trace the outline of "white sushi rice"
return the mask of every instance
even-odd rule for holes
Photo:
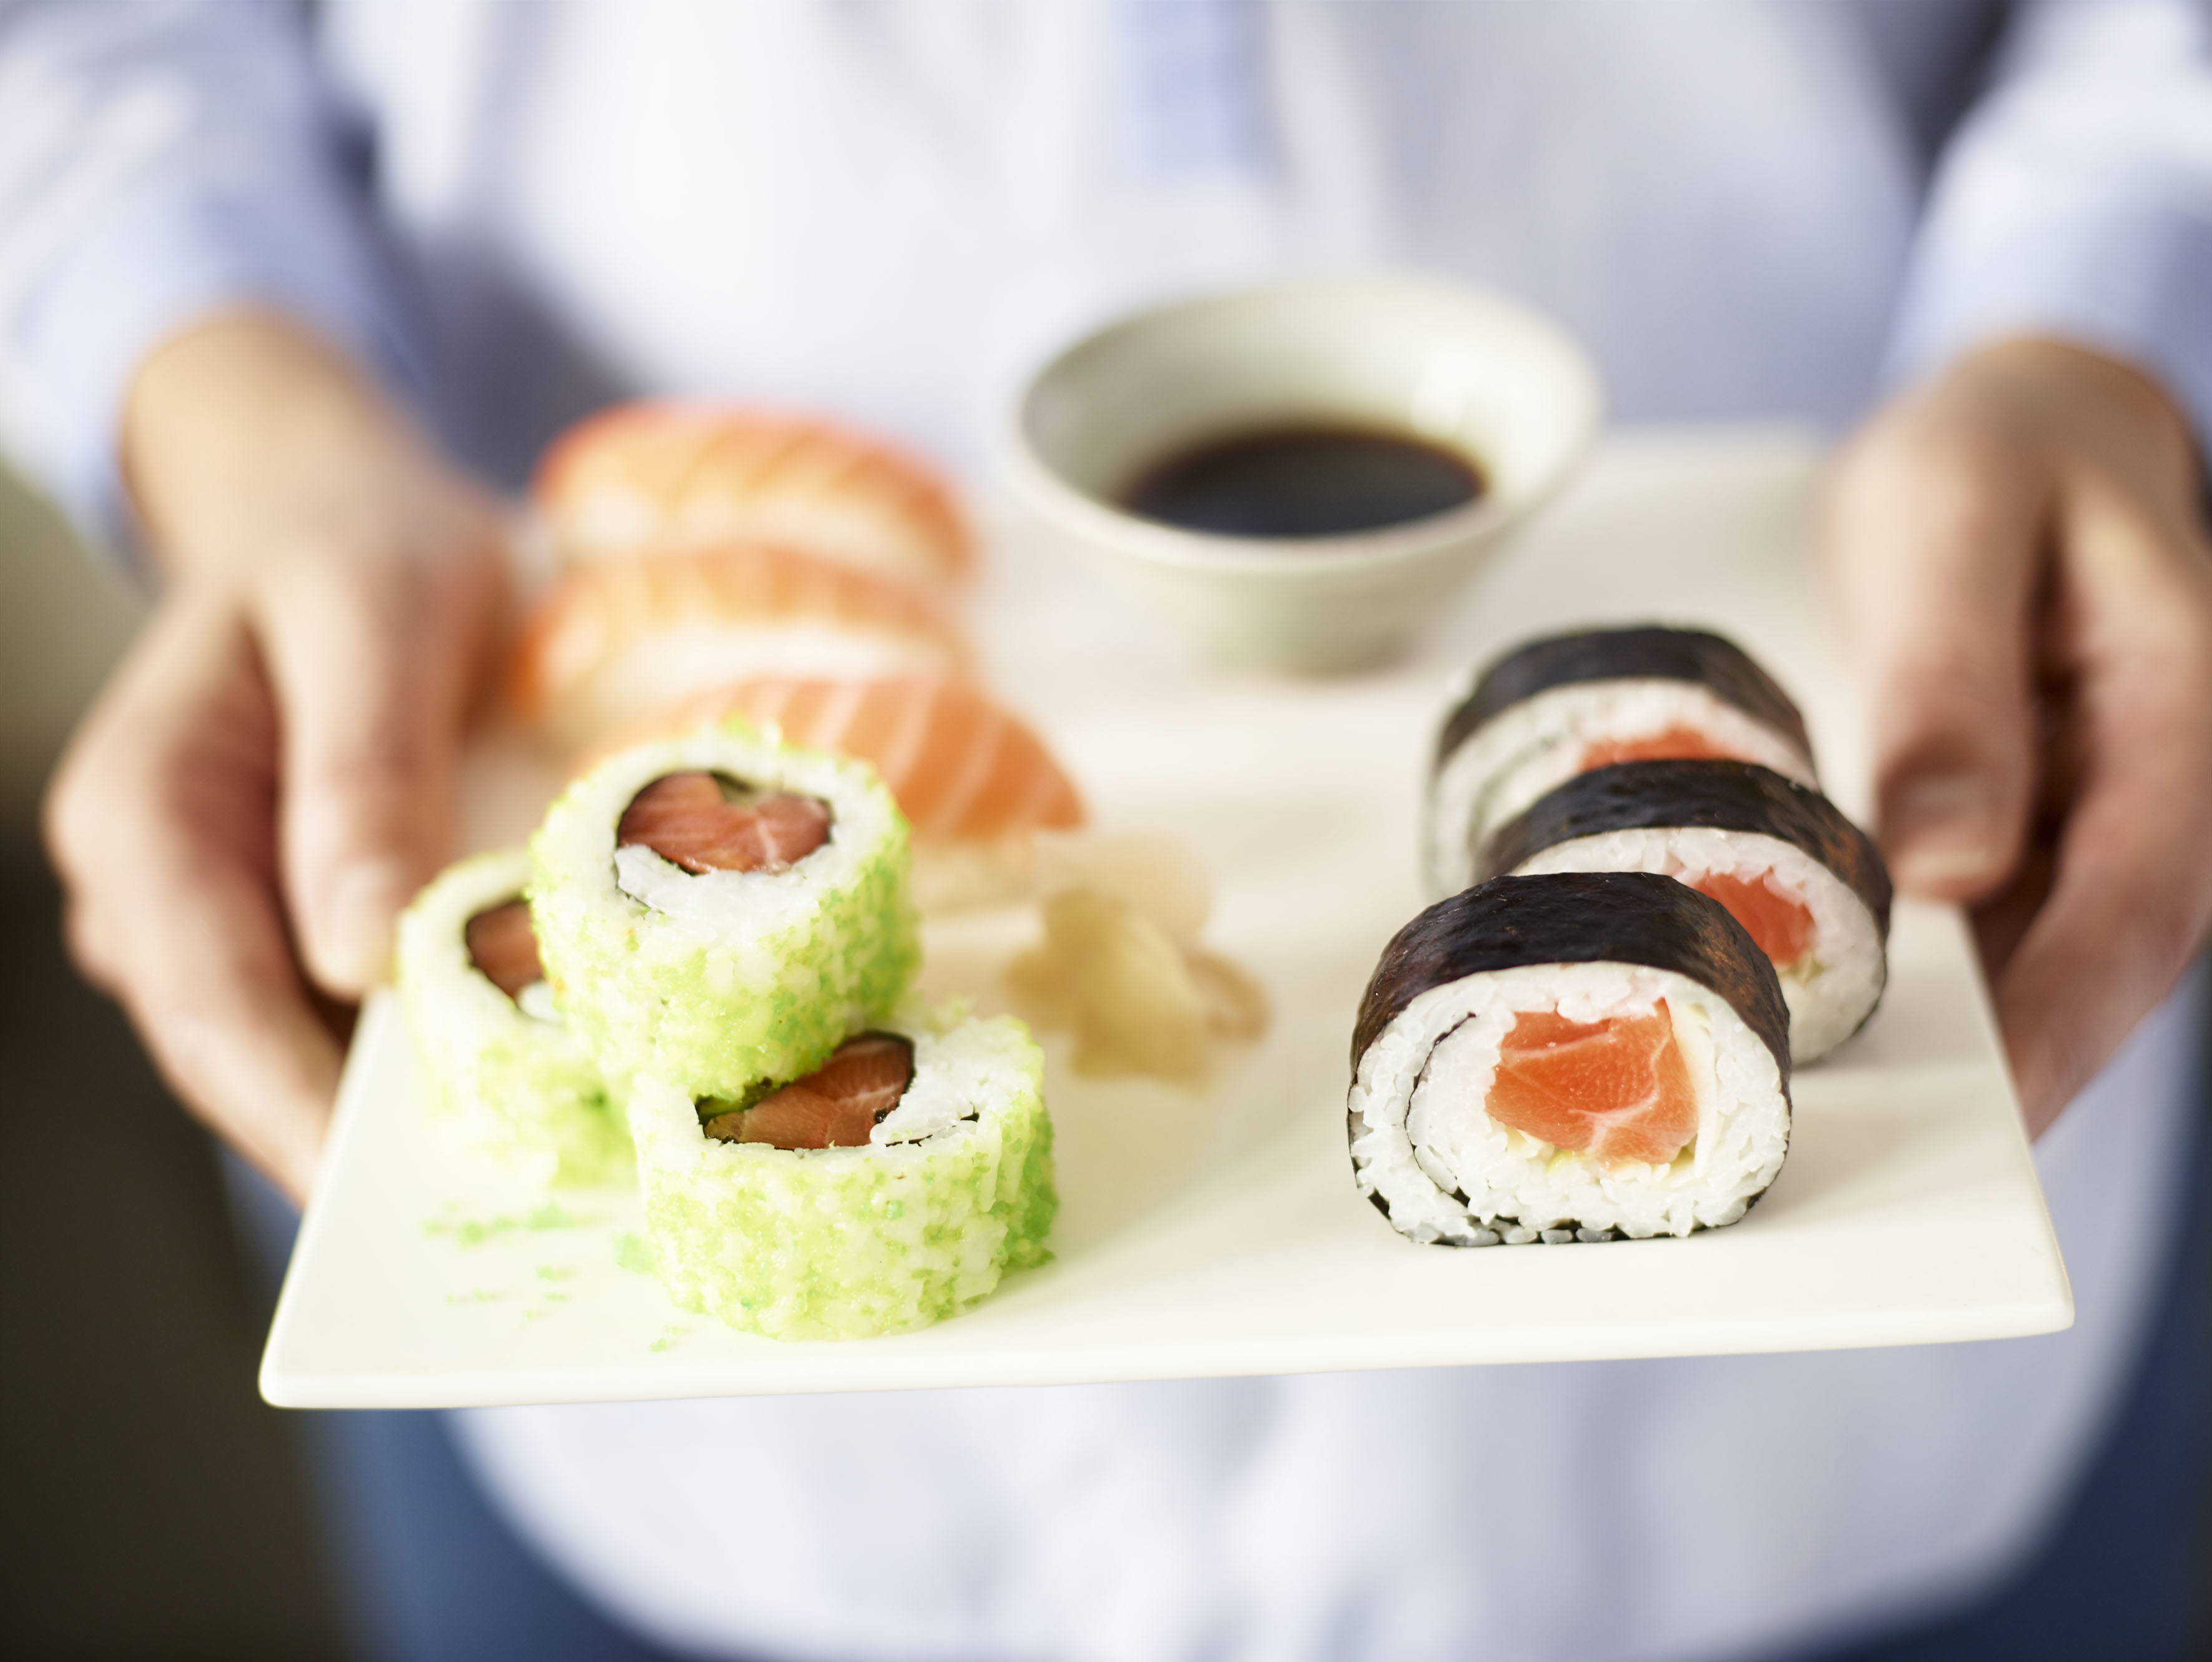
[[[1818,784],[1812,759],[1795,741],[1698,683],[1663,679],[1623,679],[1572,683],[1548,689],[1509,707],[1469,735],[1447,759],[1432,781],[1425,827],[1424,868],[1433,898],[1457,892],[1473,883],[1475,854],[1488,837],[1549,791],[1583,771],[1583,757],[1594,743],[1647,739],[1680,726],[1705,734],[1717,748],[1808,785]]]
[[[1814,929],[1813,945],[1797,964],[1776,967],[1790,1015],[1792,1061],[1802,1065],[1820,1059],[1859,1029],[1881,997],[1886,975],[1885,947],[1875,918],[1853,888],[1795,843],[1758,832],[1687,827],[1625,830],[1569,840],[1544,849],[1515,869],[1517,875],[1577,872],[1650,872],[1695,885],[1710,875],[1722,875],[1753,884],[1764,881],[1808,908]]]
[[[1357,1186],[1384,1204],[1393,1226],[1416,1241],[1469,1245],[1683,1234],[1736,1221],[1780,1171],[1790,1133],[1789,1107],[1774,1056],[1720,995],[1680,974],[1636,965],[1602,963],[1533,965],[1475,975],[1430,989],[1413,1001],[1364,1054],[1348,1099]],[[1663,998],[1699,1099],[1698,1131],[1671,1165],[1601,1160],[1555,1147],[1493,1121],[1485,1108],[1503,1042],[1522,1012],[1553,1012],[1579,1024],[1649,1014]]]

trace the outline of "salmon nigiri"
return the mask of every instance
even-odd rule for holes
[[[714,405],[644,402],[618,406],[571,429],[545,455],[533,487],[534,503],[565,560],[583,563],[653,548],[689,547],[735,540],[775,542],[852,566],[935,585],[965,577],[974,563],[969,538],[949,490],[927,467],[882,442],[820,420]]]
[[[563,575],[527,621],[507,661],[507,695],[514,713],[572,747],[702,690],[756,677],[854,678],[959,672],[967,661],[965,646],[947,610],[908,585],[771,545],[732,545],[579,568]]]
[[[985,842],[1036,829],[1079,826],[1085,816],[1078,791],[1039,739],[1024,724],[967,682],[940,676],[908,676],[871,680],[761,678],[699,693],[620,732],[597,748],[597,755],[738,714],[777,727],[787,741],[808,748],[836,752],[869,763],[890,789],[920,840]]]

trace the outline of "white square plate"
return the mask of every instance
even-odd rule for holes
[[[1344,1138],[1348,1039],[1358,998],[1384,941],[1419,909],[1414,818],[1428,745],[1452,675],[1516,637],[1564,624],[1655,618],[1717,626],[1759,655],[1804,706],[1830,786],[1855,811],[1865,753],[1849,685],[1809,566],[1812,450],[1787,435],[1653,436],[1615,444],[1406,665],[1370,678],[1304,682],[1254,680],[1197,667],[1043,551],[1006,545],[976,612],[994,682],[1048,734],[1107,828],[1176,831],[1200,849],[1218,882],[1209,940],[1266,981],[1277,1008],[1270,1036],[1206,1093],[1079,1080],[1047,1044],[1062,1201],[1051,1265],[1018,1275],[969,1312],[920,1333],[846,1343],[775,1343],[676,1309],[642,1270],[636,1196],[619,1190],[532,1196],[432,1137],[404,1024],[388,994],[371,1001],[350,1056],[325,1166],[305,1220],[262,1366],[266,1397],[289,1407],[426,1407],[1138,1379],[1875,1345],[2030,1335],[2069,1325],[2072,1303],[1965,927],[1948,910],[1899,905],[1886,1001],[1866,1032],[1828,1062],[1796,1076],[1791,1155],[1771,1193],[1741,1225],[1685,1239],[1455,1251],[1403,1241],[1353,1190]],[[931,980],[958,980],[960,931],[934,928]]]

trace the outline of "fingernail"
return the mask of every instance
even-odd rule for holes
[[[364,989],[383,977],[390,961],[393,920],[413,891],[411,877],[395,862],[374,859],[340,868],[331,882],[324,913],[323,970],[341,991]]]
[[[1981,781],[1972,776],[1941,776],[1917,779],[1893,791],[1885,804],[1883,831],[1893,875],[1902,887],[1941,895],[1994,878],[2000,840],[1990,794]]]

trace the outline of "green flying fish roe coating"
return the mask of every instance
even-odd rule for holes
[[[657,1270],[678,1305],[777,1339],[848,1339],[914,1330],[947,1317],[994,1290],[1005,1272],[1046,1262],[1045,1239],[1055,1212],[1051,1127],[1042,1097],[1042,1056],[1024,1026],[1011,1017],[964,1022],[941,1034],[901,1026],[915,1040],[915,1073],[904,1099],[866,1147],[793,1150],[710,1140],[702,1132],[692,1098],[660,1080],[638,1079],[629,1105]]]
[[[612,1102],[590,1049],[563,1021],[528,1014],[477,969],[469,954],[465,932],[472,916],[520,898],[530,869],[526,853],[518,848],[474,856],[449,868],[419,894],[399,921],[397,960],[398,989],[427,1077],[432,1117],[441,1128],[510,1172],[543,1184],[581,1184],[611,1181],[624,1175],[631,1161],[630,1141],[623,1116]]]
[[[818,1067],[848,1032],[879,1020],[896,1007],[919,965],[918,925],[908,896],[908,830],[890,794],[863,764],[773,744],[741,721],[619,753],[575,783],[552,808],[532,843],[532,913],[558,1007],[586,1038],[611,1079],[650,1075],[693,1095],[744,1099],[764,1081],[799,1077]],[[686,771],[709,771],[756,788],[814,796],[831,810],[828,842],[782,871],[686,873],[643,846],[616,849],[616,827],[633,798],[656,778]]]

